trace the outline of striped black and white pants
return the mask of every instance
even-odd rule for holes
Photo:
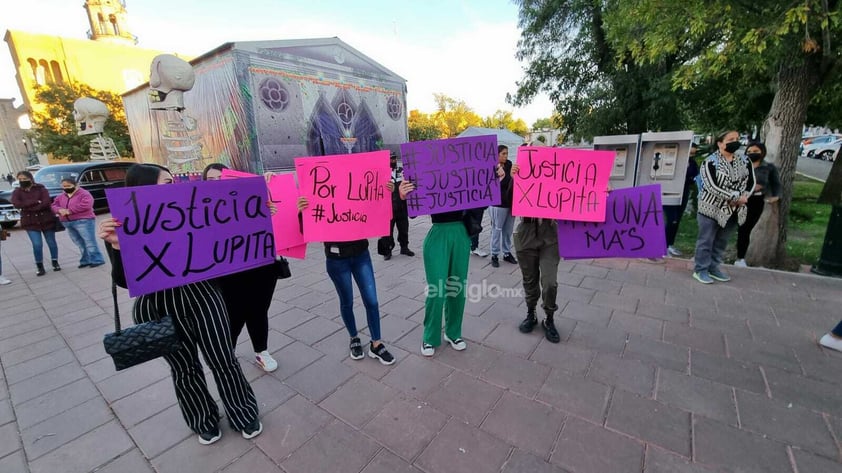
[[[228,319],[224,303],[218,289],[209,282],[202,281],[137,297],[133,307],[133,318],[136,323],[146,322],[167,315],[171,315],[182,342],[179,350],[165,358],[171,369],[177,399],[184,418],[190,428],[197,433],[210,431],[218,424],[220,417],[217,405],[209,392],[198,352],[200,349],[214,377],[224,407],[232,427],[238,432],[258,418],[258,408],[254,393],[242,371],[233,349]]]

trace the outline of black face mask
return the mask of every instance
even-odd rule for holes
[[[63,188],[63,191],[68,194],[71,194],[75,191],[76,187],[71,187],[69,188]]]
[[[21,188],[26,189],[32,186],[32,182],[30,181],[20,181],[19,184]]]
[[[742,145],[739,141],[735,141],[733,142],[727,143],[725,146],[725,151],[729,153],[733,153],[740,149]]]
[[[753,162],[757,162],[762,161],[763,157],[761,153],[747,153],[746,156]]]

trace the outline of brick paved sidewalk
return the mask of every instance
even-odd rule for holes
[[[265,429],[262,435],[248,442],[222,424],[224,437],[212,447],[201,446],[186,427],[176,405],[168,369],[161,359],[116,374],[101,344],[102,335],[112,329],[109,268],[76,269],[76,250],[65,233],[58,236],[63,271],[35,278],[28,238],[18,229],[2,244],[3,270],[14,284],[0,287],[0,473],[252,472],[477,473],[485,472],[656,473],[750,472],[823,473],[842,472],[842,354],[820,349],[815,340],[842,318],[842,281],[759,270],[732,268],[733,282],[703,286],[692,279],[685,259],[654,263],[631,260],[561,262],[558,325],[563,343],[550,345],[539,332],[521,335],[516,327],[525,314],[524,302],[503,289],[520,289],[520,275],[515,264],[492,268],[488,258],[471,257],[470,282],[494,296],[467,303],[464,332],[469,348],[461,354],[442,346],[431,360],[419,355],[425,283],[420,249],[429,218],[411,220],[411,246],[418,254],[413,258],[397,255],[385,263],[372,249],[383,320],[383,337],[399,361],[387,368],[372,360],[350,361],[335,290],[325,274],[321,245],[310,245],[307,261],[292,260],[293,279],[279,282],[270,316],[270,347],[281,368],[267,375],[251,363],[250,342],[242,339],[237,352],[257,394]],[[129,323],[131,303],[121,291],[124,323]],[[364,312],[358,299],[357,321],[364,325]]]

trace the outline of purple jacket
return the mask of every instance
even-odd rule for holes
[[[66,209],[70,210],[70,214],[66,216],[61,216],[59,220],[66,221],[73,221],[85,219],[93,219],[95,216],[93,209],[94,200],[91,194],[83,188],[77,187],[75,192],[70,196],[63,192],[54,199],[52,206],[52,212],[58,215],[60,209]]]
[[[49,231],[54,231],[56,219],[50,207],[51,201],[48,190],[42,185],[35,183],[29,190],[24,190],[20,188],[16,188],[13,192],[11,199],[12,204],[17,208],[21,210],[21,227],[26,230]]]

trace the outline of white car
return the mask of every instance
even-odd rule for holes
[[[842,145],[842,135],[835,134],[825,135],[815,137],[810,140],[809,144],[804,145],[801,151],[801,155],[807,157],[820,159],[828,161],[834,161]]]

